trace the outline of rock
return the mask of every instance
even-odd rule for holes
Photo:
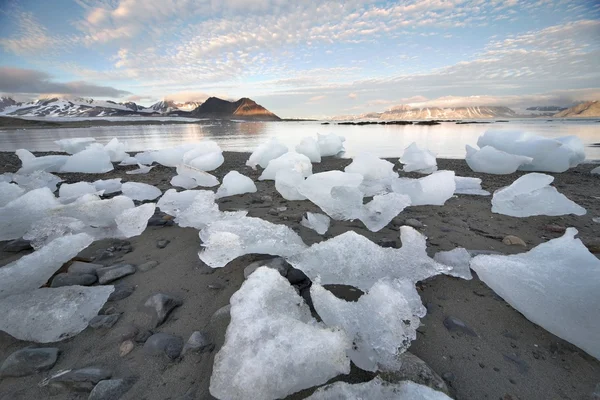
[[[152,326],[157,327],[165,321],[171,311],[182,304],[181,300],[175,298],[165,294],[158,293],[149,297],[144,303],[142,307],[143,311],[152,316]]]
[[[244,268],[244,278],[247,279],[249,275],[253,273],[257,269],[261,266],[265,266],[269,268],[275,269],[285,278],[291,266],[281,257],[276,257],[271,259],[255,261]]]
[[[478,335],[460,319],[451,316],[447,316],[443,322],[444,326],[451,332],[461,332],[470,336],[478,337]]]
[[[513,354],[503,354],[503,358],[507,361],[509,361],[513,363],[517,366],[518,371],[522,374],[523,374],[527,373],[529,369],[529,365],[523,360]]]
[[[410,352],[405,352],[398,357],[401,361],[401,366],[399,370],[391,372],[384,372],[380,374],[380,377],[387,382],[398,383],[405,380],[409,380],[419,384],[428,386],[435,390],[450,394],[447,386],[443,379],[425,362]]]
[[[264,195],[260,197],[260,199],[261,201],[266,203],[267,202],[272,202],[273,200],[272,196],[266,195]]]
[[[135,291],[135,287],[131,285],[120,283],[121,284],[114,285],[114,290],[110,295],[107,301],[118,301],[124,299],[128,297]]]
[[[161,355],[166,355],[169,359],[173,360],[180,356],[183,346],[183,341],[181,337],[161,332],[150,336],[144,345],[144,350],[146,354],[154,356]]]
[[[109,329],[113,327],[121,316],[121,314],[112,314],[108,315],[99,315],[95,317],[90,321],[89,326],[94,329]]]
[[[33,249],[30,243],[30,241],[20,238],[11,241],[6,244],[3,249],[4,252],[11,252],[15,253],[20,252],[26,250],[31,250]]]
[[[162,218],[162,216],[157,215],[153,215],[148,221],[148,226],[164,226],[166,225],[168,221]]]
[[[584,244],[591,253],[600,253],[600,240],[594,240],[590,241],[586,241]]]
[[[146,272],[152,269],[158,265],[159,263],[156,261],[149,261],[137,266],[137,270],[141,271],[142,272]]]
[[[100,264],[97,264],[78,261],[74,261],[68,268],[68,273],[73,274],[86,274],[97,275],[97,270],[104,267]]]
[[[59,354],[59,348],[24,348],[13,353],[6,358],[0,367],[0,377],[20,377],[35,374],[35,373],[48,370],[52,368],[56,362]]]
[[[100,250],[94,258],[94,261],[103,261],[114,257],[114,253],[112,251],[108,250]]]
[[[309,278],[299,269],[294,268],[290,267],[286,276],[291,285],[298,285],[302,283],[310,282]]]
[[[415,219],[409,219],[405,220],[404,224],[412,227],[416,229],[419,229],[424,227],[424,224],[421,222]]]
[[[268,212],[269,215],[273,215],[275,216],[279,215],[279,213],[276,208],[271,208]]]
[[[506,235],[502,241],[505,245],[516,245],[520,246],[527,247],[526,243],[520,238],[516,236],[512,235]]]
[[[148,339],[148,338],[154,334],[155,333],[150,330],[143,330],[136,334],[134,340],[138,343],[145,343]]]
[[[134,348],[134,344],[132,340],[127,340],[123,342],[122,342],[120,346],[119,347],[119,353],[120,357],[123,357],[130,353]]]
[[[60,273],[55,276],[52,280],[50,287],[55,288],[57,287],[79,285],[82,286],[89,286],[97,281],[97,276],[94,274],[80,274],[64,273]]]
[[[566,227],[554,224],[549,224],[544,227],[545,230],[551,232],[563,234],[566,230]]]
[[[119,339],[124,341],[133,339],[139,332],[139,330],[135,325],[131,324],[126,324],[126,325],[116,328],[114,332],[119,338]]]
[[[386,248],[396,248],[397,246],[396,240],[384,238],[385,239],[378,240],[377,243],[380,246]]]
[[[166,239],[162,239],[157,241],[157,247],[161,249],[165,248],[170,242],[171,241]]]
[[[118,400],[130,389],[134,382],[133,380],[123,379],[111,379],[101,381],[96,385],[90,394],[87,400]]]
[[[227,304],[219,309],[211,316],[210,323],[210,336],[215,345],[215,348],[218,349],[223,345],[225,337],[225,333],[231,319],[230,314],[231,305]]]
[[[109,267],[101,268],[97,270],[98,278],[98,282],[101,284],[105,284],[109,283],[126,276],[133,274],[136,270],[134,266],[130,264],[116,264]]]
[[[198,331],[193,332],[183,348],[182,355],[184,355],[188,352],[196,352],[200,353],[209,352],[214,349],[214,344],[211,342],[206,333]]]
[[[61,371],[44,380],[41,385],[44,386],[48,385],[51,388],[55,390],[66,390],[64,389],[83,392],[88,392],[92,390],[97,383],[103,380],[108,379],[112,376],[112,371],[99,367],[92,366],[84,368],[72,370]]]
[[[442,374],[442,378],[447,382],[451,382],[454,381],[455,377],[455,375],[451,372],[447,372]]]

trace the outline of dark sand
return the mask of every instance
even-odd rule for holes
[[[217,343],[222,343],[225,324],[211,323],[210,318],[215,311],[228,304],[230,297],[243,282],[243,267],[262,256],[249,255],[238,258],[222,269],[210,270],[197,258],[200,242],[197,230],[175,226],[147,228],[141,236],[129,239],[134,251],[104,262],[111,265],[119,260],[139,265],[151,259],[161,263],[149,272],[138,272],[119,281],[137,287],[129,298],[107,304],[123,314],[115,326],[104,332],[89,328],[74,338],[55,344],[63,351],[52,371],[21,378],[7,378],[0,381],[0,400],[49,398],[48,389],[37,387],[42,379],[60,370],[98,365],[112,368],[115,377],[136,376],[138,381],[123,399],[210,399],[208,388],[214,353],[189,354],[173,363],[146,356],[139,345],[126,357],[119,357],[120,334],[133,324],[141,328],[149,324],[146,316],[138,311],[138,306],[147,296],[160,292],[178,296],[184,302],[157,331],[175,334],[186,340],[194,330],[209,331]],[[423,302],[429,311],[410,350],[425,361],[439,374],[449,378],[447,382],[455,399],[590,399],[600,379],[600,362],[527,320],[476,278],[468,281],[438,275],[418,285]],[[591,165],[583,165],[557,176],[554,184],[560,192],[587,209],[585,216],[515,218],[491,213],[491,197],[458,195],[442,206],[409,207],[378,233],[369,232],[360,222],[334,222],[324,238],[299,224],[305,211],[319,212],[318,207],[308,201],[286,201],[275,190],[273,181],[257,182],[258,192],[219,200],[221,210],[247,209],[250,215],[293,227],[308,245],[353,230],[376,242],[391,241],[400,248],[398,228],[409,218],[416,218],[425,225],[420,231],[427,235],[428,254],[461,246],[470,249],[494,250],[509,254],[522,252],[562,234],[546,230],[545,226],[551,224],[577,228],[581,239],[587,244],[598,243],[600,226],[591,220],[600,215],[600,178],[589,174]],[[68,183],[118,177],[128,180],[154,184],[163,191],[170,188],[169,180],[175,173],[173,168],[157,166],[147,175],[126,175],[125,171],[136,167],[118,167],[108,174],[58,174]],[[462,160],[438,160],[439,167],[456,171],[457,175],[482,177],[484,189],[493,191],[514,181],[520,174],[497,176],[473,173]],[[225,164],[213,173],[221,179],[227,172],[234,169],[256,180],[260,174],[243,165],[249,154],[225,153]],[[0,331],[0,362],[13,352],[33,344],[19,341]],[[475,337],[447,331],[442,322],[448,315],[461,319],[479,335]],[[314,172],[344,168],[351,160],[329,158],[313,166]],[[12,154],[0,153],[0,173],[17,171],[20,161]],[[527,243],[527,248],[503,245],[502,238],[508,234],[517,235]],[[89,256],[112,245],[110,240],[96,242],[80,255]],[[336,378],[354,382],[368,379],[373,375],[354,370],[351,375]],[[88,395],[65,391],[51,399],[86,399]],[[4,265],[22,255],[0,252],[0,264]],[[171,243],[164,249],[158,249],[155,242],[167,238]],[[286,205],[287,211],[274,215],[268,211]],[[208,284],[223,283],[223,289],[209,289]],[[260,198],[265,195],[272,196],[273,202],[263,203]],[[303,398],[312,391],[305,391],[289,398]]]

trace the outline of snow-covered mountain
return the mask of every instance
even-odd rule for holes
[[[54,98],[40,99],[35,101],[19,103],[10,98],[0,98],[0,115],[13,116],[24,116],[41,117],[45,116],[62,117],[91,117],[114,116],[150,115],[155,114],[153,110],[144,107],[132,102],[118,103],[109,100],[107,101],[81,98],[66,99]]]
[[[489,106],[463,107],[451,107],[445,108],[433,107],[415,108],[405,105],[396,106],[384,112],[378,113],[369,113],[358,115],[333,117],[332,120],[350,120],[369,119],[392,120],[423,120],[432,119],[447,120],[470,119],[514,118],[518,116],[513,110],[507,107]]]
[[[148,107],[153,110],[163,114],[181,111],[190,112],[194,110],[204,103],[195,101],[183,102],[176,102],[172,100],[162,100]]]

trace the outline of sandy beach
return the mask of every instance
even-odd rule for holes
[[[142,235],[128,239],[131,249],[121,241],[105,240],[95,242],[80,254],[79,258],[92,260],[109,247],[116,247],[112,257],[93,262],[111,266],[120,262],[138,265],[155,260],[159,265],[147,271],[138,271],[114,283],[136,288],[129,297],[106,304],[103,310],[123,314],[111,329],[87,329],[75,337],[55,344],[62,352],[52,370],[26,377],[0,379],[0,400],[43,399],[87,399],[88,394],[71,391],[52,392],[38,385],[43,379],[61,370],[99,365],[111,370],[113,377],[134,378],[135,382],[122,399],[212,399],[208,390],[214,356],[223,340],[228,318],[212,315],[227,304],[244,280],[243,270],[249,263],[270,257],[262,255],[247,255],[236,259],[223,268],[213,270],[202,263],[197,254],[201,247],[198,231],[163,222],[161,226],[149,226]],[[409,351],[423,360],[444,379],[453,399],[590,399],[600,383],[600,361],[527,320],[476,277],[468,281],[441,275],[420,283],[417,289],[428,312]],[[306,211],[321,212],[311,201],[286,201],[275,189],[273,181],[258,181],[259,172],[244,165],[250,154],[225,152],[225,163],[212,173],[221,180],[228,171],[235,170],[252,178],[258,187],[257,193],[234,196],[218,200],[221,211],[248,210],[248,215],[291,227],[310,245],[352,230],[383,246],[400,248],[399,229],[409,219],[427,238],[427,252],[431,256],[439,251],[463,247],[472,250],[492,250],[507,254],[524,252],[539,244],[562,235],[561,228],[576,227],[579,237],[592,251],[600,249],[600,225],[591,219],[600,216],[600,178],[589,173],[593,166],[586,163],[555,176],[554,186],[562,193],[586,209],[586,216],[517,218],[491,213],[491,196],[456,195],[441,206],[408,207],[380,232],[369,232],[360,221],[333,221],[330,230],[323,236],[299,224]],[[169,294],[182,301],[163,325],[152,331],[174,334],[186,341],[193,331],[207,332],[216,346],[212,352],[190,353],[174,361],[145,355],[139,342],[128,355],[120,356],[119,347],[122,342],[150,330],[148,317],[138,309],[148,296],[158,292]],[[107,174],[57,174],[67,183],[114,178],[153,184],[164,192],[172,187],[169,182],[176,170],[159,165],[144,175],[126,175],[125,171],[137,168],[116,166]],[[438,159],[438,168],[456,171],[456,175],[482,178],[482,187],[491,192],[509,184],[524,173],[493,175],[474,173],[463,160]],[[23,347],[41,345],[19,341],[0,331],[0,361]],[[326,157],[320,164],[313,164],[313,173],[344,168],[352,160]],[[0,173],[17,171],[21,163],[13,153],[0,153]],[[448,316],[462,320],[477,336],[447,329],[443,322]],[[351,382],[367,381],[376,375],[353,368],[352,373],[334,379]],[[12,253],[1,250],[5,244],[0,242],[0,265],[5,265],[29,252]],[[502,241],[506,235],[519,236],[528,247],[506,245]],[[312,389],[292,395],[289,399],[301,399],[312,393]],[[161,239],[169,242],[163,249],[156,245]],[[400,176],[416,177],[422,176],[400,172]],[[397,159],[387,159],[396,165],[400,169]]]

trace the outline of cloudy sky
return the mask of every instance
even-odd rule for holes
[[[53,94],[133,101],[146,105],[164,98],[180,101],[202,100],[211,95],[231,99],[248,96],[283,117],[315,117],[381,111],[400,104],[419,106],[504,105],[519,108],[534,105],[560,105],[600,98],[600,2],[592,0],[427,0],[389,1],[347,0],[342,2],[293,0],[0,0],[0,92],[23,99]]]

